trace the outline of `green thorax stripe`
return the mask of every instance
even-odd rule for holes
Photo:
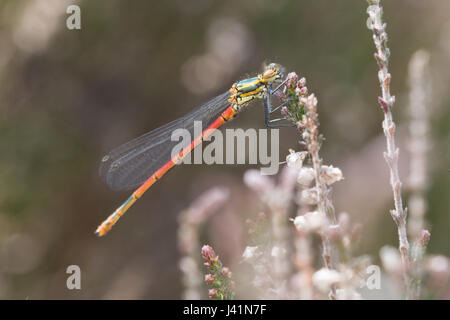
[[[255,90],[262,85],[263,85],[258,77],[253,77],[255,78],[251,78],[240,81],[236,83],[236,88],[239,92],[244,93],[250,92]]]

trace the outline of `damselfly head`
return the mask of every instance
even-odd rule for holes
[[[274,63],[270,63],[266,68],[263,74],[262,75],[264,81],[269,83],[274,81],[283,77],[281,68],[278,64]]]

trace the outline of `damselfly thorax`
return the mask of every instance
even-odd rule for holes
[[[269,87],[273,82],[281,77],[280,69],[278,65],[272,62],[266,69],[264,73],[252,78],[247,79],[239,81],[233,84],[230,90],[230,97],[228,101],[231,103],[235,111],[239,111],[242,107],[246,106],[253,100],[257,98],[262,99],[266,99]]]

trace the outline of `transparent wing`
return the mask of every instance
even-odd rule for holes
[[[176,129],[183,128],[189,131],[193,140],[194,121],[202,121],[202,130],[206,129],[224,110],[229,104],[228,100],[229,96],[229,92],[227,91],[197,108],[188,114],[163,126],[151,131],[116,148],[102,158],[99,169],[100,176],[109,187],[114,190],[127,190],[138,187],[143,183],[155,172],[171,159],[171,154],[172,150],[180,141],[171,141],[172,132]]]

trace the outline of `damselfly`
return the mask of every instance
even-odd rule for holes
[[[147,133],[113,150],[102,159],[99,170],[100,175],[109,187],[114,190],[125,190],[138,187],[128,199],[96,229],[96,235],[104,236],[126,211],[133,205],[136,200],[168,171],[179,162],[216,129],[233,118],[254,99],[263,99],[264,105],[266,127],[272,127],[291,126],[291,124],[279,123],[285,118],[270,119],[270,115],[283,106],[280,105],[272,110],[270,100],[271,94],[280,89],[286,80],[280,83],[276,89],[272,90],[272,84],[280,80],[283,76],[279,65],[272,63],[265,68],[263,73],[251,78],[234,83],[230,90],[216,97],[185,116]],[[180,152],[174,156],[170,155],[177,141],[171,141],[171,135],[174,130],[181,128],[188,130],[193,137],[194,127],[194,121],[201,121],[205,130],[197,136]]]

